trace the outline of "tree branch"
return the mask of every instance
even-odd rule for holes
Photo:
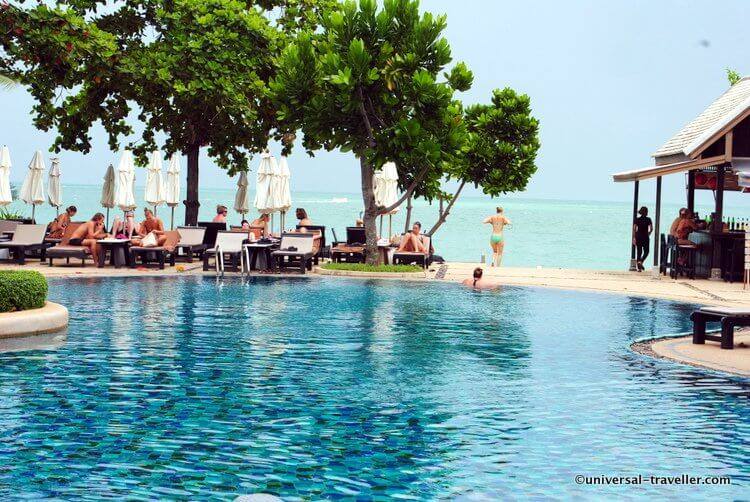
[[[462,181],[452,199],[444,211],[441,211],[440,214],[439,219],[427,233],[427,235],[432,236],[434,232],[438,230],[442,224],[446,221],[452,207],[455,203],[459,196],[467,181],[463,180]]]
[[[363,119],[364,124],[368,135],[368,143],[371,149],[375,146],[375,141],[372,127],[364,105],[364,99],[363,95],[362,88],[358,86],[357,88],[358,102],[358,108]]]
[[[393,204],[387,207],[383,208],[380,212],[380,214],[385,214],[389,213],[401,205],[402,202],[412,195],[418,184],[420,183],[427,173],[431,165],[427,164],[417,176],[411,184],[398,200]]]
[[[377,121],[382,128],[385,129],[387,128],[385,123],[383,121],[376,113],[371,99],[368,95],[367,99],[370,110],[373,116]]]

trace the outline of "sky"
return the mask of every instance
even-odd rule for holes
[[[652,165],[651,153],[727,89],[726,67],[734,68],[744,75],[750,73],[745,51],[750,45],[750,31],[746,29],[747,3],[741,0],[699,1],[647,1],[643,0],[569,1],[422,0],[422,10],[448,15],[447,36],[455,61],[464,61],[475,74],[474,88],[460,96],[465,103],[487,102],[494,88],[512,87],[531,96],[534,115],[540,120],[541,147],[538,158],[538,170],[522,197],[555,199],[628,201],[632,199],[632,183],[613,184],[611,173]],[[21,88],[0,94],[0,143],[9,145],[14,165],[11,180],[20,181],[35,149],[48,150],[55,134],[37,131],[31,123],[32,99]],[[312,159],[298,148],[289,159],[293,191],[359,192],[359,165],[351,153],[320,152]],[[99,183],[108,164],[117,162],[119,155],[110,151],[101,127],[92,128],[94,150],[88,155],[64,151],[60,156],[64,183]],[[214,188],[233,187],[235,183],[203,154],[201,161],[201,185]],[[678,174],[664,179],[664,201],[678,203],[684,200],[684,179]],[[653,198],[654,182],[642,182],[643,199]],[[254,170],[259,161],[257,157],[251,161]]]

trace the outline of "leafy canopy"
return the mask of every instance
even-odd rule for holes
[[[167,153],[205,145],[221,165],[233,171],[247,169],[246,153],[263,149],[276,118],[269,99],[268,83],[275,73],[274,58],[297,29],[313,29],[322,11],[335,2],[331,0],[260,0],[256,2],[233,0],[125,0],[112,5],[96,0],[73,0],[22,7],[4,5],[0,9],[1,43],[0,71],[14,77],[27,86],[36,101],[34,123],[42,130],[57,129],[54,150],[67,149],[88,152],[91,147],[90,127],[100,121],[109,135],[110,148],[117,149],[120,139],[135,132],[128,120],[132,110],[144,125],[141,137],[130,145],[141,159],[154,147],[154,132],[165,132]]]
[[[324,19],[320,37],[308,32],[284,50],[279,62],[278,73],[271,85],[277,109],[277,117],[287,131],[303,131],[303,144],[310,153],[319,149],[353,151],[371,166],[379,166],[389,159],[397,163],[403,189],[427,166],[431,172],[424,180],[439,178],[443,164],[463,143],[466,132],[461,117],[461,105],[453,99],[454,92],[469,89],[473,76],[462,62],[440,76],[451,61],[450,48],[442,33],[446,25],[445,17],[419,12],[419,3],[412,0],[385,0],[379,11],[375,0],[360,0],[359,4],[349,0]]]

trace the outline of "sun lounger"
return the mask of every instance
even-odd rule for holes
[[[202,222],[198,221],[198,226],[206,229],[203,243],[206,244],[206,248],[209,249],[214,248],[218,231],[226,231],[227,227],[226,223],[222,222]]]
[[[281,240],[280,249],[271,253],[272,269],[275,271],[282,268],[298,267],[301,273],[305,274],[305,269],[312,270],[313,254],[313,247],[316,234],[310,233],[284,233]]]
[[[297,225],[296,228],[299,233],[299,231],[319,234],[319,238],[314,241],[313,248],[313,259],[316,266],[319,262],[319,259],[330,256],[330,252],[327,248],[325,235],[326,227],[322,225]]]
[[[206,230],[204,227],[193,227],[181,226],[176,228],[180,235],[180,239],[177,245],[178,257],[185,256],[187,263],[192,263],[194,255],[201,259],[207,247],[204,241]],[[185,255],[178,254],[181,250]]]
[[[366,241],[365,231],[364,227],[347,227],[347,236],[346,243],[335,242],[330,252],[332,261],[337,262],[359,263],[364,262],[365,254],[365,249],[364,245]]]
[[[71,258],[80,259],[84,267],[86,258],[91,257],[90,251],[88,247],[80,245],[70,245],[69,242],[71,237],[75,231],[84,222],[70,222],[66,228],[60,243],[51,248],[46,251],[46,256],[49,262],[49,266],[53,266],[53,259],[65,258],[68,265]]]
[[[402,264],[419,263],[424,268],[428,267],[432,260],[432,253],[433,249],[431,239],[429,236],[422,234],[422,242],[427,250],[427,253],[417,252],[395,252],[392,259],[394,264]],[[402,242],[406,235],[407,234],[402,234]]]
[[[19,224],[16,220],[4,220],[0,219],[0,241],[9,241],[12,239],[11,235]]]
[[[705,344],[706,339],[707,340],[720,342],[722,349],[734,349],[734,329],[737,327],[750,326],[750,308],[714,307],[704,307],[693,312],[690,317],[693,322],[693,344]],[[719,322],[721,327],[720,335],[712,335],[706,334],[706,326],[707,322]]]
[[[165,261],[169,259],[170,266],[175,266],[176,249],[180,240],[180,235],[179,231],[174,230],[165,232],[166,240],[162,246],[130,246],[129,250],[130,256],[130,265],[132,268],[136,267],[137,260],[140,256],[143,265],[147,266],[154,258],[157,264],[159,269],[164,269]]]
[[[44,238],[46,231],[46,225],[35,225],[31,224],[27,225],[16,225],[13,236],[10,241],[0,242],[0,249],[8,249],[12,255],[15,255],[15,259],[18,264],[24,264],[26,252],[36,250],[41,252],[41,260],[44,261],[47,244],[44,243]]]
[[[248,239],[248,234],[244,232],[219,231],[216,235],[215,246],[207,250],[203,255],[203,271],[209,270],[209,257],[214,256],[214,264],[217,272],[223,272],[225,268],[224,265],[225,258],[229,258],[233,271],[240,271],[244,261],[242,257],[243,251],[243,245]]]

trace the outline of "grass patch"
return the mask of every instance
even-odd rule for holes
[[[330,270],[350,271],[359,272],[390,273],[414,273],[423,271],[422,267],[415,265],[372,265],[361,263],[334,263],[332,262],[321,265],[321,269]]]
[[[0,312],[8,312],[26,310],[40,308],[44,306],[47,295],[48,287],[46,279],[43,275],[35,271],[0,271]]]

